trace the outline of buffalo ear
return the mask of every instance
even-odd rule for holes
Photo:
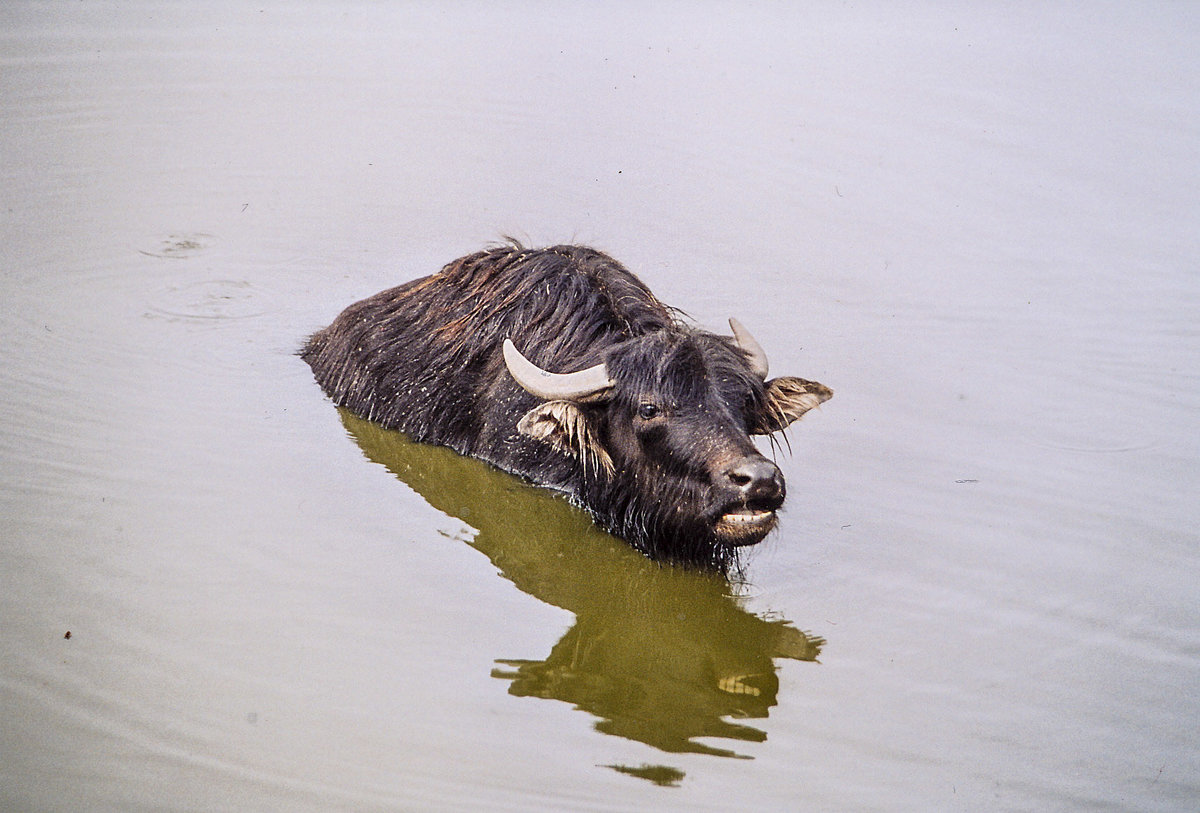
[[[583,464],[585,470],[590,466],[598,470],[613,471],[613,463],[607,452],[598,441],[584,413],[576,403],[563,400],[541,402],[522,417],[517,426],[519,433],[545,442],[557,449],[575,457]]]
[[[832,390],[819,383],[795,377],[779,377],[766,382],[765,398],[762,411],[758,416],[751,430],[752,434],[767,434],[784,429],[811,409],[832,398]]]

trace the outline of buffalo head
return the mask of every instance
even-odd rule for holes
[[[784,477],[777,466],[758,451],[750,436],[777,432],[832,396],[822,384],[793,377],[768,378],[767,355],[744,327],[731,318],[732,338],[676,325],[618,342],[606,348],[602,363],[569,373],[548,373],[524,357],[511,340],[505,340],[502,353],[509,372],[523,389],[542,400],[519,419],[518,432],[546,443],[577,460],[584,470],[588,505],[607,507],[599,513],[610,529],[651,553],[696,560],[727,561],[733,548],[759,543],[775,526],[785,495]]]

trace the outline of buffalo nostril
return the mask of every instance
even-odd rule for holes
[[[725,475],[728,481],[747,497],[765,499],[778,497],[782,492],[781,476],[777,467],[765,458],[748,457],[743,459],[726,471]]]
[[[737,470],[728,472],[728,479],[736,486],[743,487],[752,482],[753,478],[751,475],[743,471]]]

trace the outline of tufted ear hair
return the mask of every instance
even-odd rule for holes
[[[516,426],[521,434],[546,442],[557,449],[571,455],[580,461],[586,471],[589,467],[612,474],[614,468],[611,458],[596,437],[582,409],[574,402],[563,400],[553,400],[540,403],[524,415]]]
[[[807,412],[832,398],[832,390],[819,383],[791,376],[776,378],[766,382],[766,395],[762,411],[751,430],[752,434],[767,434],[784,429]]]

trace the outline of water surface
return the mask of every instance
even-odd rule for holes
[[[0,807],[7,810],[806,809],[1189,810],[1200,793],[1199,709],[1200,277],[1199,15],[1188,5],[985,7],[666,5],[207,5],[7,3],[0,11],[0,620]],[[787,514],[736,583],[648,563],[558,498],[445,451],[417,446],[333,408],[294,351],[347,304],[510,234],[532,245],[577,240],[612,252],[664,299],[714,330],[734,315],[756,334],[776,370],[828,383],[837,396],[790,431]]]

